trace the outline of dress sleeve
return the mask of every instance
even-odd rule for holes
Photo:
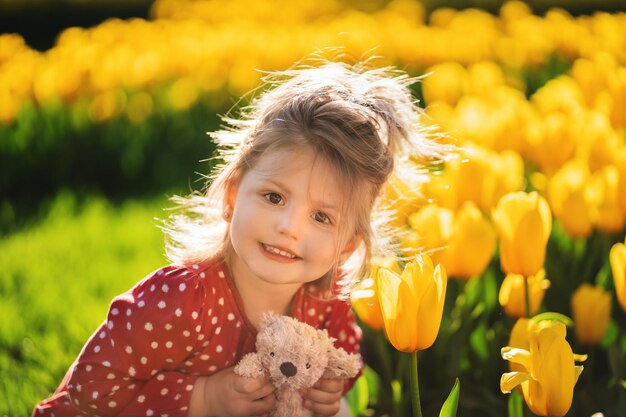
[[[106,416],[187,416],[190,397],[197,376],[175,370],[195,350],[195,346],[202,337],[201,331],[203,315],[204,285],[193,270],[180,267],[167,267],[154,273],[128,292],[115,298],[111,304],[106,320],[88,341],[74,365],[68,385],[70,399],[76,407],[88,413]]]
[[[336,339],[335,343],[335,347],[342,348],[347,352],[353,354],[359,354],[360,350],[360,343],[362,336],[362,331],[358,325],[353,311],[349,302],[341,300],[333,300],[326,308],[329,313],[325,326],[330,336]],[[344,393],[350,390],[362,372],[362,368],[356,377],[352,378],[347,381],[344,389]]]

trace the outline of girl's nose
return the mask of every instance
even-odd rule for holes
[[[298,212],[298,210],[292,209],[287,209],[282,212],[277,222],[277,229],[279,233],[288,237],[292,239],[299,239],[302,225],[302,221],[301,216]]]

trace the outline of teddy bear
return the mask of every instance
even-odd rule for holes
[[[327,331],[318,329],[290,317],[273,313],[267,313],[262,318],[256,340],[256,352],[245,355],[235,367],[235,374],[248,377],[259,377],[266,373],[276,388],[277,402],[275,409],[271,412],[270,417],[313,417],[312,412],[304,408],[299,390],[313,386],[321,378],[350,378],[356,376],[361,366],[360,357],[354,354],[349,354],[342,348],[336,348],[333,344],[335,339],[329,336]]]

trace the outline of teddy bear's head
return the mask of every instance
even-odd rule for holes
[[[271,380],[276,387],[288,386],[292,389],[298,389],[311,386],[322,376],[329,361],[329,352],[334,349],[333,344],[334,339],[329,336],[326,330],[319,330],[290,317],[273,314],[268,314],[263,317],[260,330],[257,336],[256,345],[257,352],[264,369],[268,372]]]

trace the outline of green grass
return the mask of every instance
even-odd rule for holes
[[[56,198],[47,214],[30,226],[0,238],[0,416],[20,417],[30,415],[35,404],[52,393],[92,332],[104,319],[112,297],[126,290],[151,271],[166,263],[163,253],[163,239],[155,217],[164,218],[163,208],[170,206],[165,197],[143,201],[129,201],[115,206],[101,198],[92,197],[80,201],[69,194],[61,194]]]

